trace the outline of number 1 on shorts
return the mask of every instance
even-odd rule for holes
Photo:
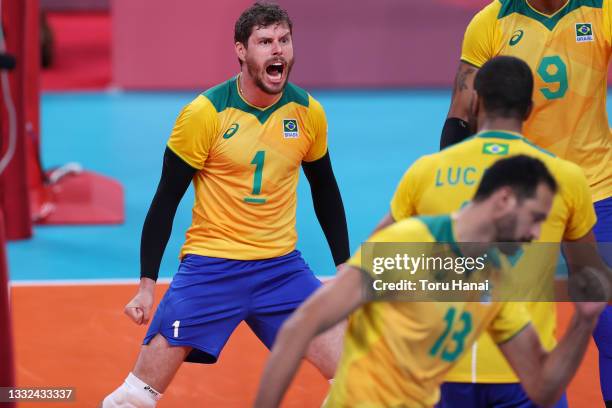
[[[180,324],[180,320],[179,322],[178,320],[173,323],[172,327],[174,327],[174,330],[173,337],[176,338],[178,337],[178,331]]]

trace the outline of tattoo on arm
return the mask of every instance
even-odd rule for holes
[[[468,88],[466,81],[467,83],[467,78],[475,72],[476,70],[475,68],[468,67],[464,70],[461,70],[458,74],[456,79],[456,83],[455,85],[457,90],[462,91],[467,90]]]

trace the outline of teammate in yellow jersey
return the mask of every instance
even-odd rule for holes
[[[471,127],[467,122],[474,75],[486,61],[498,55],[516,56],[526,61],[534,74],[533,113],[524,125],[523,134],[534,143],[560,157],[577,163],[585,171],[598,219],[593,231],[598,242],[612,242],[612,140],[606,108],[607,70],[612,52],[612,4],[610,0],[494,0],[477,14],[466,29],[451,105],[441,138],[442,148],[468,136]],[[604,399],[612,408],[612,307],[603,313],[594,337],[600,352],[599,361],[601,386]],[[603,255],[608,264],[612,266],[612,253],[608,244]]]
[[[398,220],[417,215],[435,215],[458,209],[473,196],[478,181],[486,168],[499,159],[517,154],[525,154],[541,159],[559,182],[559,190],[548,218],[544,223],[538,242],[567,242],[564,251],[569,259],[576,259],[585,248],[581,243],[595,242],[592,231],[596,220],[586,179],[581,169],[575,164],[557,157],[532,144],[520,135],[522,123],[529,115],[532,105],[533,77],[526,63],[514,57],[495,57],[484,64],[476,76],[474,85],[476,94],[471,105],[478,113],[471,115],[479,130],[476,136],[435,154],[425,156],[416,161],[404,175],[392,199],[390,212],[377,227],[382,228]],[[466,406],[483,407],[502,405],[517,407],[533,406],[522,389],[516,376],[490,337],[485,334],[464,355],[446,377],[447,383],[443,386],[440,407]],[[545,349],[549,350],[555,345],[555,303],[535,302],[527,305],[534,327]],[[528,247],[514,266],[516,271],[539,271],[542,279],[552,283],[555,276],[557,254],[546,256],[541,246]],[[555,407],[566,407],[565,395]]]
[[[261,381],[255,406],[259,408],[277,407],[296,370],[310,340],[350,314],[343,353],[330,393],[325,403],[325,407],[432,407],[437,401],[443,376],[457,359],[484,330],[489,332],[521,379],[532,399],[543,405],[549,405],[558,399],[579,365],[598,315],[603,308],[603,303],[578,303],[572,324],[558,346],[551,352],[544,351],[524,309],[524,303],[456,302],[401,302],[382,299],[374,300],[374,268],[360,257],[368,251],[364,250],[353,256],[337,278],[306,301],[284,325],[273,348]],[[498,161],[485,172],[472,202],[452,215],[405,219],[378,232],[368,241],[373,242],[459,243],[463,242],[480,243],[493,249],[495,242],[525,242],[536,237],[552,205],[557,185],[542,162],[537,159],[521,155]]]
[[[103,400],[103,407],[154,407],[183,362],[214,363],[232,332],[244,320],[265,345],[270,349],[284,320],[321,285],[295,247],[296,187],[301,166],[310,183],[315,211],[329,244],[336,266],[350,257],[344,209],[327,150],[327,124],[322,106],[309,94],[288,81],[293,62],[292,23],[286,12],[276,5],[257,3],[242,13],[235,26],[235,48],[241,67],[239,75],[203,93],[184,108],[177,120],[167,145],[160,183],[144,223],[141,246],[141,281],[138,293],[124,310],[136,324],[148,323],[153,301],[153,291],[163,252],[170,234],[174,214],[187,187],[193,181],[195,192],[192,221],[180,254],[181,263],[152,320],[134,368],[123,384]],[[342,327],[319,338],[311,345],[308,357],[328,379],[333,376],[341,348]]]

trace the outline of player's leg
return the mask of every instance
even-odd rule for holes
[[[170,346],[163,336],[157,334],[148,345],[143,345],[134,368],[122,385],[116,389],[104,399],[101,406],[105,408],[153,408],[161,398],[186,356],[190,351],[191,347]]]
[[[599,351],[600,383],[603,397],[607,407],[612,408],[612,306],[608,306],[601,315],[593,335],[595,341]],[[612,196],[594,204],[597,217],[597,223],[594,228],[593,232],[598,242],[605,243],[600,248],[600,252],[607,264],[612,267]]]
[[[284,322],[300,304],[322,285],[302,258],[298,250],[286,255],[275,259],[259,261],[255,267],[258,272],[253,274],[256,278],[251,309],[246,321],[253,331],[267,347],[271,348],[278,332]],[[342,323],[317,337],[310,345],[307,352],[307,359],[317,367],[322,374],[329,379],[333,378],[342,351],[345,323]]]
[[[202,363],[214,363],[232,332],[246,315],[246,304],[248,300],[248,283],[245,278],[234,273],[236,261],[188,255],[182,261],[178,271],[158,307],[150,325],[133,372],[127,378],[123,385],[105,399],[103,407],[140,407],[140,405],[125,405],[125,401],[135,400],[139,403],[156,401],[168,386],[183,361]],[[140,397],[144,395],[149,396],[148,400]],[[152,407],[156,405],[142,405],[144,407]]]

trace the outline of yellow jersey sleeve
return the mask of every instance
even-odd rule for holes
[[[497,54],[501,37],[501,33],[498,32],[497,25],[497,17],[499,13],[501,5],[500,0],[495,0],[476,14],[468,26],[465,32],[462,47],[461,60],[479,68],[487,61],[492,58]]]
[[[404,174],[397,187],[392,198],[390,208],[391,214],[394,220],[398,221],[418,214],[416,205],[420,200],[420,187],[419,183],[422,179],[425,157],[422,157],[415,162]]]
[[[168,141],[167,145],[171,150],[192,167],[200,170],[203,168],[212,145],[218,132],[219,127],[217,113],[213,105],[210,100],[202,95],[199,96],[183,108],[176,121],[172,132]]]
[[[321,104],[311,96],[309,94],[309,109],[308,113],[313,141],[308,151],[304,157],[303,161],[309,162],[318,160],[326,154],[327,150],[327,136],[328,126],[324,110]]]
[[[563,240],[576,240],[582,238],[592,229],[596,222],[596,216],[592,202],[591,194],[586,177],[582,169],[578,166],[572,163],[568,163],[568,173],[565,179],[560,181],[567,190],[566,199],[572,201],[568,206],[571,210],[564,234]]]
[[[488,331],[494,342],[498,344],[506,342],[516,335],[530,323],[530,316],[524,302],[507,302],[503,304],[495,317],[488,326]]]
[[[603,23],[603,32],[605,36],[605,39],[608,44],[612,44],[612,8],[609,0],[604,0],[602,5]]]

